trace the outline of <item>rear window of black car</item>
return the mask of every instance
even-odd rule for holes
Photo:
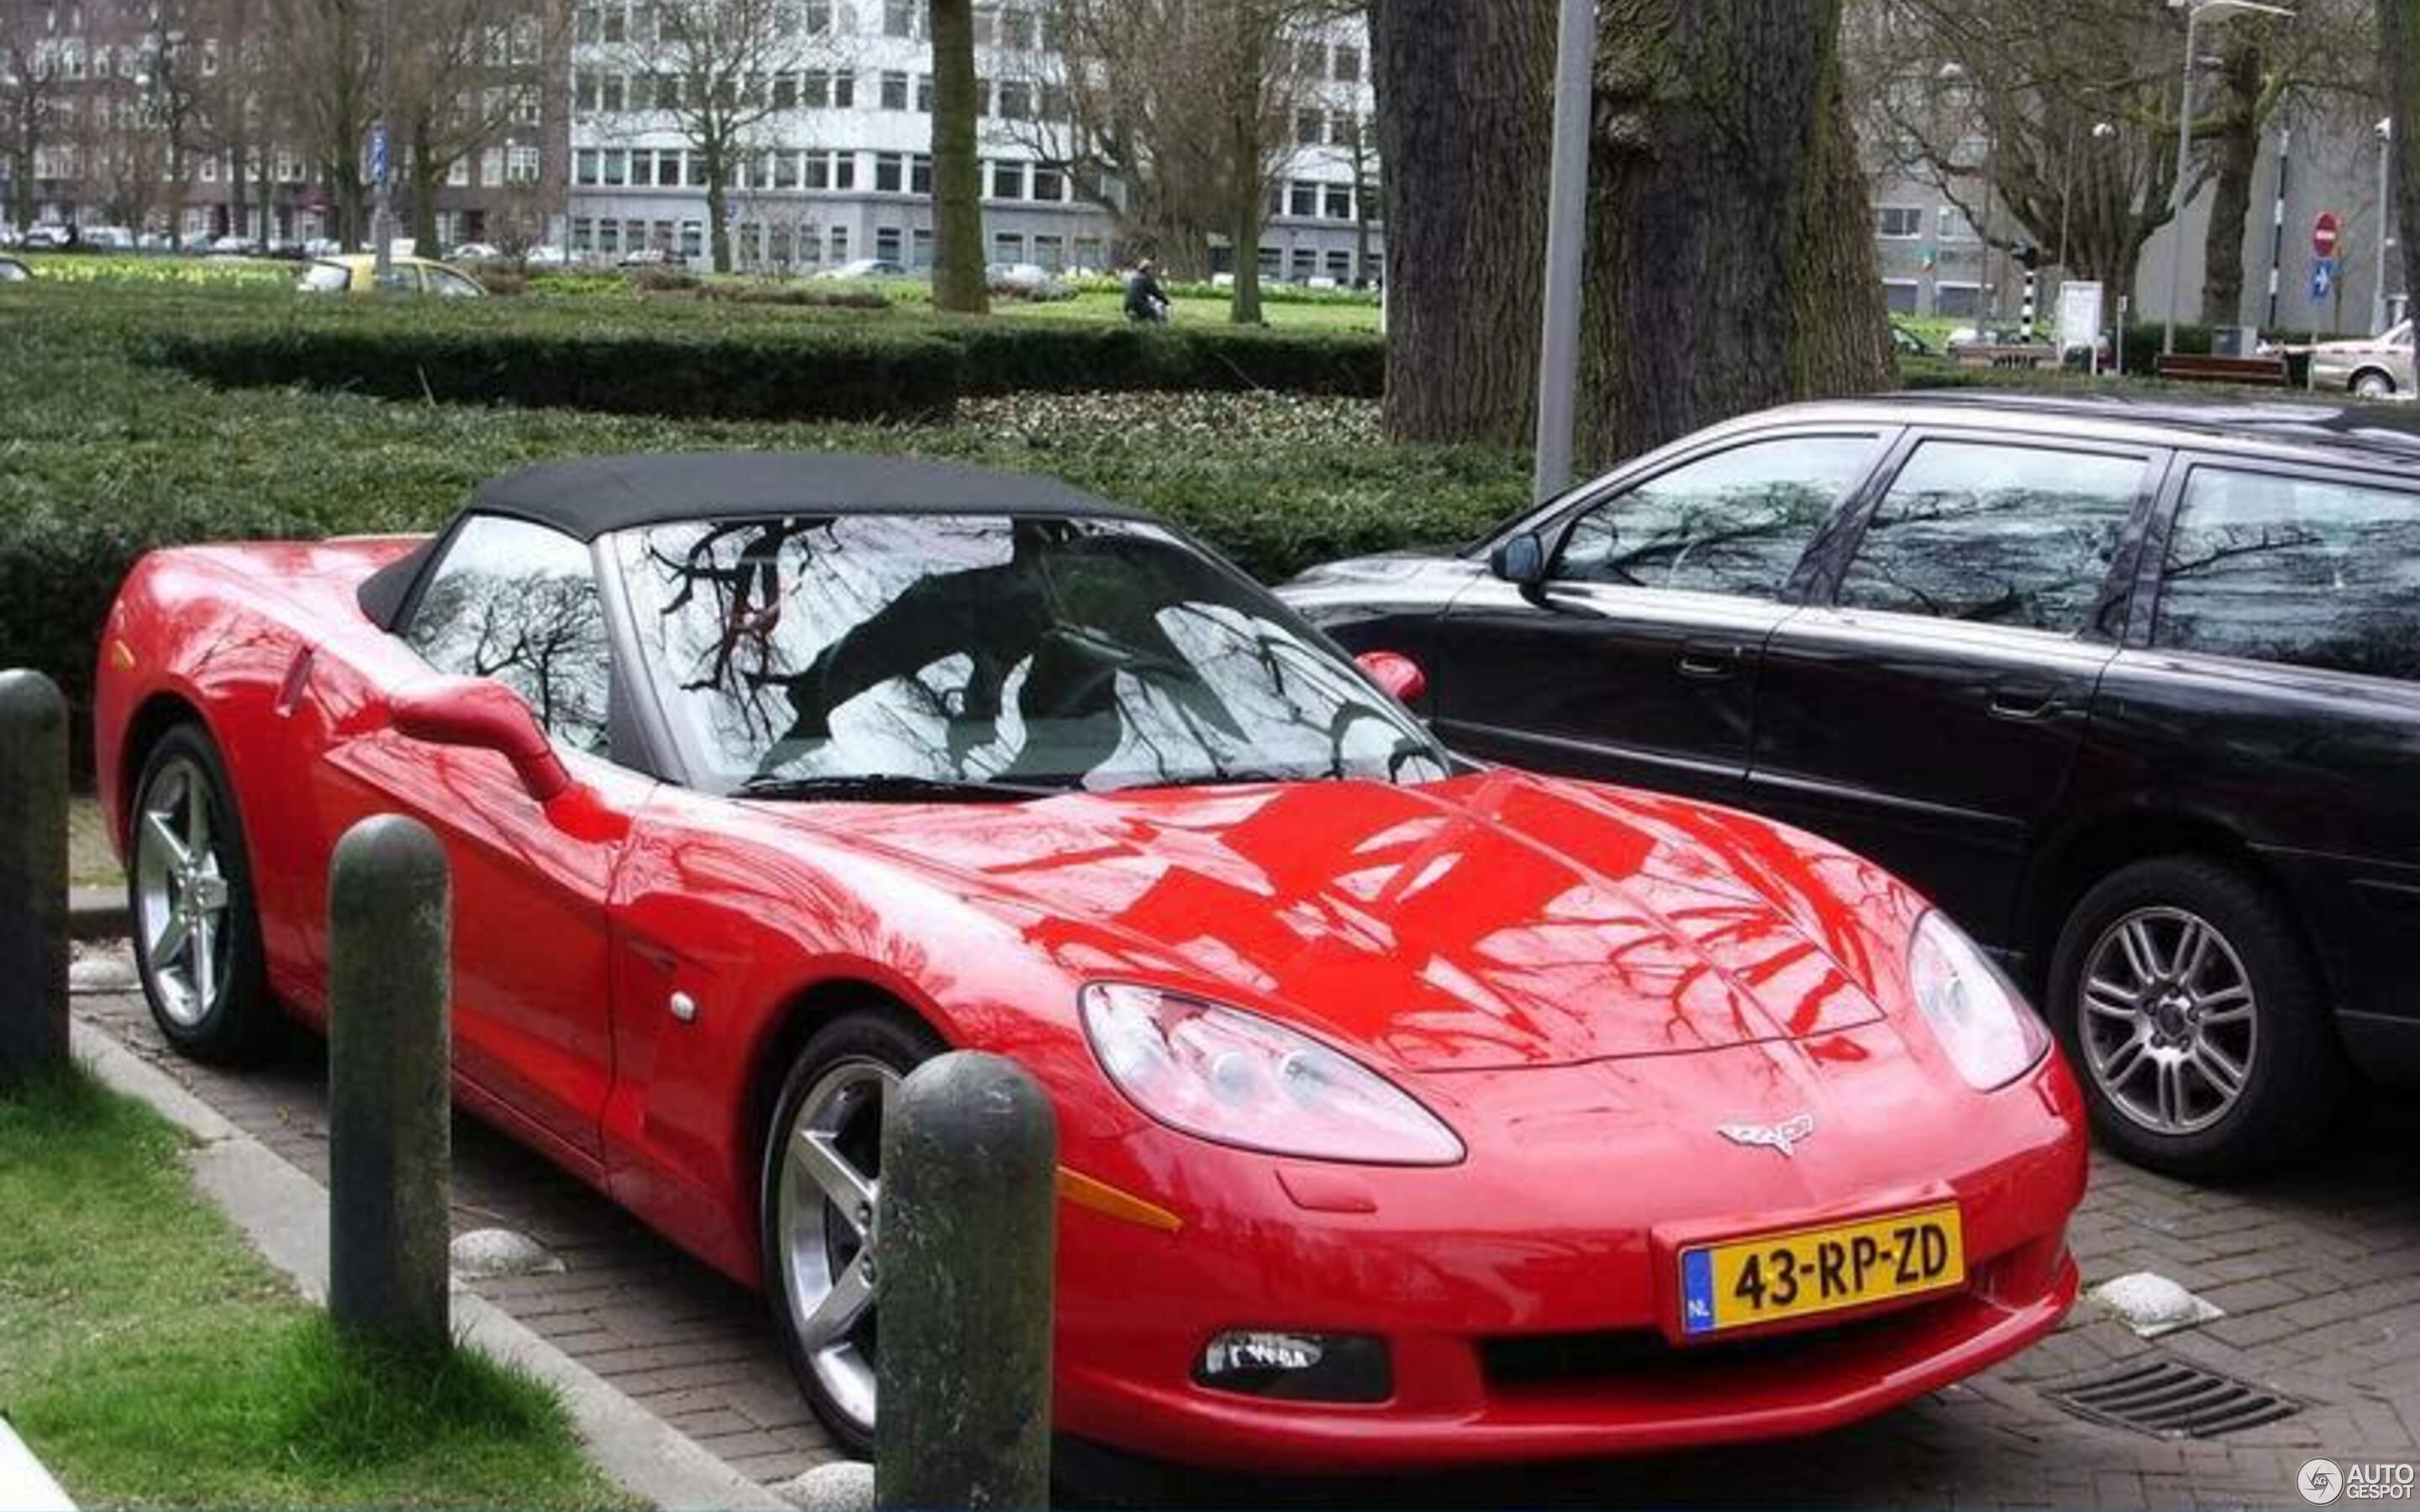
[[[2161,647],[2246,659],[2420,681],[2420,493],[2321,477],[2298,477],[2201,466],[2191,474],[2166,552],[2154,640]]]

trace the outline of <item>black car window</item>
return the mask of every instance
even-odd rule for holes
[[[608,751],[612,657],[604,613],[588,547],[565,534],[526,521],[475,515],[458,527],[402,632],[403,639],[440,672],[501,680],[523,697],[552,738],[567,748],[600,756]]]
[[[1844,577],[1838,598],[1841,605],[2070,634],[2085,629],[2137,501],[2148,463],[2140,457],[2071,452],[1993,443],[1928,440],[1912,454],[1875,509]]]
[[[2198,468],[2191,475],[2166,552],[2153,642],[2158,646],[2255,660],[2420,680],[2420,494],[2335,481]]]
[[[885,777],[1103,789],[1257,779],[1355,778],[1420,783],[1449,775],[1448,760],[1429,734],[1268,594],[1164,530],[1138,521],[949,515],[865,515],[696,522],[628,532],[618,543],[641,653],[691,773],[719,791],[754,782]]]
[[[1566,536],[1553,577],[1560,579],[1766,597],[1779,594],[1810,540],[1841,496],[1865,471],[1877,441],[1871,434],[1790,437],[1745,444],[1683,464],[1584,511]]]

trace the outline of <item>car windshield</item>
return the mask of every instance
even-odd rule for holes
[[[1273,598],[1164,530],[1143,522],[1053,517],[871,514],[690,523],[627,533],[616,543],[640,644],[686,761],[699,785],[725,792],[874,777],[1094,790],[1248,780],[1355,778],[1418,783],[1448,775],[1448,760],[1427,733]]]

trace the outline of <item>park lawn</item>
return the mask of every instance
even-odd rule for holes
[[[1375,301],[1337,299],[1264,301],[1263,320],[1272,330],[1346,331],[1374,332],[1379,330],[1379,307]],[[1046,301],[998,301],[993,307],[997,316],[1024,318],[1056,318],[1121,321],[1125,319],[1123,294],[1095,290],[1080,292],[1072,299]],[[1226,299],[1179,293],[1171,300],[1171,323],[1179,326],[1229,324],[1230,304]]]
[[[546,1387],[463,1350],[443,1361],[397,1356],[340,1339],[318,1310],[303,1305],[189,1181],[180,1134],[141,1104],[104,1089],[81,1070],[0,1100],[0,1409],[76,1500],[86,1505],[310,1507],[343,1505],[608,1507],[632,1504],[585,1462],[558,1402]]]

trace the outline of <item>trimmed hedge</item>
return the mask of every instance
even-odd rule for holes
[[[303,385],[396,399],[477,402],[688,418],[785,420],[921,420],[948,415],[960,395],[1050,393],[1251,392],[1373,398],[1384,392],[1384,339],[1365,332],[1218,327],[1152,328],[1092,321],[977,319],[827,306],[820,301],[767,304],[706,288],[698,299],[618,305],[537,300],[435,305],[421,301],[220,302],[163,333],[136,336],[147,357],[225,387]]]
[[[826,332],[813,335],[725,333],[704,338],[631,332],[588,335],[576,331],[364,325],[349,328],[294,325],[276,329],[179,332],[158,337],[147,347],[155,360],[225,387],[306,386],[405,400],[482,403],[700,418],[770,420],[891,420],[945,416],[954,408],[963,363],[957,348],[928,337]]]

